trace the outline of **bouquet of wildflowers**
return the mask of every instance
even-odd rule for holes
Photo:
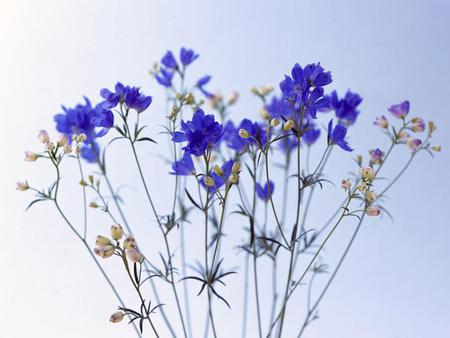
[[[384,148],[369,149],[366,156],[354,155],[355,164],[336,182],[326,174],[332,152],[341,157],[351,155],[356,145],[349,143],[347,137],[359,116],[360,95],[349,90],[342,96],[335,91],[325,93],[332,80],[332,75],[319,64],[295,65],[279,84],[279,92],[271,86],[253,87],[250,92],[260,101],[255,109],[261,115],[254,120],[246,119],[236,122],[231,119],[238,94],[233,92],[227,99],[206,89],[211,77],[205,76],[192,83],[188,71],[199,55],[191,49],[182,48],[177,59],[169,50],[151,71],[152,77],[166,89],[167,113],[161,136],[150,135],[141,120],[151,111],[152,97],[141,92],[140,88],[117,83],[113,89],[102,89],[100,102],[94,106],[88,99],[72,108],[64,107],[54,118],[59,137],[53,140],[46,131],[39,131],[38,140],[44,145],[40,152],[26,151],[26,161],[46,161],[54,171],[54,178],[48,187],[41,189],[26,181],[17,183],[17,190],[30,190],[37,196],[28,207],[40,202],[51,203],[98,268],[117,299],[118,309],[109,318],[114,324],[126,319],[137,336],[164,337],[301,337],[318,317],[318,309],[349,251],[366,217],[389,215],[383,204],[390,189],[405,172],[419,153],[440,152],[440,147],[431,145],[430,140],[436,128],[434,123],[409,115],[410,103],[406,100],[387,109],[391,119],[381,115],[374,123],[376,128],[387,136]],[[142,187],[148,208],[142,211],[142,230],[156,229],[158,236],[151,248],[140,244],[142,238],[134,237],[135,225],[129,222],[124,204],[134,202],[124,200],[112,183],[107,169],[108,153],[114,151],[114,145],[121,140],[126,142],[132,161],[126,171],[136,170],[137,182],[127,182]],[[165,180],[173,181],[173,189],[152,192],[150,186],[154,178],[142,164],[141,155],[168,142],[170,147],[164,153],[171,167]],[[345,219],[355,224],[355,229],[332,271],[324,262],[324,249]],[[70,219],[61,202],[61,184],[78,184],[82,192],[81,219]],[[327,221],[320,224],[309,215],[314,201],[336,187],[342,193]],[[122,270],[135,294],[135,299],[123,299],[103,266],[104,259],[115,260],[117,269]],[[233,304],[241,304],[242,322],[224,331],[216,312],[219,307],[234,309]],[[392,178],[382,180],[380,174],[393,155],[396,148],[411,155]],[[103,213],[105,218],[103,230],[92,234],[87,215],[91,212]],[[73,179],[62,179],[63,162],[77,167],[80,176]],[[195,328],[193,318],[204,313],[204,325]],[[159,194],[168,194],[172,203],[161,206]],[[239,286],[239,292],[227,292],[227,283]],[[303,302],[304,318],[298,317],[299,302]],[[196,240],[187,242],[186,235]],[[225,236],[232,231],[235,236]]]

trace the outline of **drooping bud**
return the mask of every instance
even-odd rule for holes
[[[235,91],[231,93],[228,99],[228,105],[234,105],[237,101],[239,97],[239,93]]]
[[[45,149],[45,150],[49,151],[53,151],[55,148],[55,146],[53,142],[47,142],[44,147]]]
[[[223,176],[224,174],[222,168],[218,165],[217,164],[213,167],[213,171],[219,176]]]
[[[135,248],[131,248],[126,250],[127,257],[133,262],[138,263],[142,262],[144,259],[143,255]]]
[[[280,123],[281,122],[277,119],[272,119],[270,122],[271,126],[273,127],[277,127]]]
[[[110,239],[104,236],[98,235],[96,239],[95,245],[96,244],[98,246],[104,246],[111,245],[112,243]]]
[[[241,168],[241,166],[240,162],[236,161],[233,164],[231,171],[233,173],[239,173]]]
[[[367,188],[367,184],[365,182],[361,182],[358,186],[359,187],[357,187],[360,192],[364,192]]]
[[[113,313],[110,318],[110,322],[115,323],[117,323],[123,320],[124,316],[124,312],[120,311]]]
[[[431,135],[437,128],[434,122],[433,121],[429,121],[428,124],[428,133]]]
[[[411,129],[415,132],[423,132],[425,129],[425,124],[422,118],[413,118],[412,121],[413,125],[412,123]]]
[[[432,146],[431,149],[436,152],[440,152],[441,150],[441,146],[439,145],[435,146]]]
[[[387,129],[389,125],[388,121],[385,116],[380,116],[382,117],[377,117],[374,123],[374,125],[378,126],[378,127],[383,129]]]
[[[121,226],[122,225],[116,224],[111,226],[111,235],[113,239],[117,241],[121,239],[123,235],[123,230]]]
[[[294,124],[293,120],[289,120],[287,121],[286,121],[283,127],[283,128],[285,131],[289,131],[293,128]]]
[[[112,256],[114,254],[115,250],[113,246],[111,245],[102,245],[104,246],[99,246],[94,249],[94,253],[98,256],[102,258],[108,258]]]
[[[240,129],[239,131],[239,135],[240,137],[245,139],[250,137],[250,134],[244,129]]]
[[[237,184],[239,181],[239,174],[237,173],[232,173],[229,178],[229,182],[232,184]]]
[[[58,139],[57,141],[57,145],[61,147],[64,147],[67,143],[68,145],[68,139],[66,135],[62,134],[61,134]]]
[[[36,161],[39,156],[37,153],[30,151],[25,151],[25,161]]]
[[[88,178],[89,181],[92,186],[94,182],[94,176],[93,175],[89,175]]]
[[[132,249],[136,248],[136,242],[133,236],[129,235],[128,235],[124,241],[123,243],[123,247],[126,249]]]
[[[365,168],[361,168],[361,174],[362,178],[366,180],[371,181],[373,180],[375,176],[375,172],[373,168],[371,167],[367,167]]]
[[[366,214],[370,216],[376,216],[380,215],[381,209],[377,206],[370,206],[366,208]]]
[[[408,147],[413,153],[417,151],[420,147],[422,143],[423,142],[419,139],[414,139],[410,138],[412,139],[408,139],[407,144]]]
[[[93,209],[98,208],[98,204],[94,202],[90,202],[89,207],[91,208],[95,208]]]
[[[260,111],[260,115],[262,119],[267,120],[268,120],[270,116],[269,115],[269,114],[266,108],[261,108]]]
[[[71,145],[70,144],[66,144],[65,146],[64,144],[63,150],[65,154],[70,154],[72,151]]]
[[[215,186],[215,182],[213,178],[209,176],[205,176],[204,178],[204,182],[206,186],[210,187],[214,187]]]
[[[371,191],[367,191],[365,196],[367,201],[370,203],[373,203],[377,198],[377,196],[375,192]]]
[[[37,137],[38,137],[39,142],[43,143],[44,144],[49,142],[50,141],[49,136],[47,132],[48,131],[42,130],[40,130],[40,131]]]
[[[343,181],[342,179],[341,185],[342,189],[344,189],[346,191],[350,189],[351,185],[351,183],[349,179],[344,179]]]
[[[27,182],[17,182],[16,186],[16,190],[21,191],[25,191],[29,189],[30,188]]]

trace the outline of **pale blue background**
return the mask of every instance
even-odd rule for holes
[[[147,70],[167,50],[186,45],[200,51],[201,57],[192,71],[199,76],[205,71],[214,76],[210,88],[219,88],[225,93],[235,89],[243,94],[235,116],[257,116],[257,101],[247,92],[250,85],[276,84],[295,62],[306,63],[319,61],[334,74],[333,88],[343,91],[350,87],[364,96],[359,127],[351,132],[351,141],[363,151],[384,141],[370,125],[375,117],[385,112],[388,105],[406,98],[412,100],[412,113],[436,120],[438,127],[435,143],[443,145],[443,151],[434,161],[423,155],[392,192],[388,207],[394,213],[395,221],[372,219],[367,222],[342,271],[321,307],[321,318],[304,337],[324,337],[413,338],[450,336],[450,234],[448,216],[449,130],[450,120],[448,110],[450,67],[450,1],[422,1],[237,1],[3,1],[0,17],[1,131],[1,220],[0,337],[130,337],[127,325],[109,325],[107,319],[117,304],[86,256],[50,208],[43,206],[23,215],[23,210],[30,196],[14,192],[15,181],[27,178],[41,185],[49,181],[48,170],[43,164],[22,163],[23,150],[36,148],[35,132],[42,128],[53,129],[52,117],[62,104],[74,105],[83,93],[95,98],[99,88],[112,85],[117,80],[141,86],[156,99],[148,119],[154,126],[152,132],[157,133],[157,124],[163,121],[163,91],[148,77]],[[152,150],[146,158],[150,178],[166,174],[168,168],[160,165]],[[350,222],[336,237],[328,252],[332,263],[333,252],[338,254],[352,227]],[[115,177],[135,178],[119,159],[112,159]],[[222,331],[241,317],[220,307]],[[158,179],[153,188],[161,191],[167,187]],[[336,161],[336,169],[345,174],[349,169]],[[106,228],[93,224],[92,236]],[[320,215],[323,206],[316,203],[313,215]],[[196,322],[204,319],[203,309],[196,313]],[[396,163],[399,168],[406,158],[405,153]],[[107,261],[106,266],[114,271],[114,264]],[[136,204],[130,210],[140,211],[140,205]],[[234,303],[233,308],[240,309],[240,303]],[[158,243],[149,239],[148,246]],[[333,200],[323,200],[324,206]]]

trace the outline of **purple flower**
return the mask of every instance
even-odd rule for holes
[[[403,119],[404,118],[408,115],[410,107],[410,104],[408,100],[406,100],[402,102],[401,103],[392,105],[389,109],[388,107],[388,111],[391,112],[394,117]]]
[[[290,102],[283,96],[279,97],[273,95],[272,99],[269,104],[266,105],[266,108],[270,116],[270,117],[280,119],[282,116],[286,119],[290,119],[294,118],[294,105]]]
[[[187,122],[181,121],[181,127],[182,131],[177,131],[173,134],[172,139],[175,142],[188,142],[186,146],[183,148],[186,152],[195,156],[200,156],[204,155],[208,147],[212,147],[219,141],[222,136],[223,127],[220,123],[216,122],[213,115],[207,115],[199,108],[194,114],[192,120]]]
[[[156,75],[156,79],[159,84],[167,88],[173,87],[172,86],[172,78],[173,80],[174,71],[171,70],[167,70],[161,67],[158,75]]]
[[[384,155],[384,151],[383,153],[379,148],[372,150],[369,152],[370,156],[371,163],[372,162],[376,164],[380,163]]]
[[[335,144],[341,147],[343,150],[348,151],[354,151],[348,145],[345,139],[347,133],[347,129],[343,124],[339,123],[336,125],[334,129],[333,128],[333,120],[330,120],[329,124],[328,125],[328,144],[331,145]]]
[[[161,62],[166,68],[174,70],[178,67],[176,60],[172,52],[168,50],[161,60]]]
[[[310,146],[315,143],[318,139],[320,135],[320,129],[316,128],[315,124],[309,123],[309,125],[307,129],[303,134],[302,136],[302,140],[309,146]]]
[[[315,64],[311,64],[307,65],[304,69],[304,75],[310,87],[322,87],[331,83],[332,81],[331,73],[329,72],[325,72],[323,68],[319,63]]]
[[[192,49],[187,49],[183,47],[180,51],[180,58],[181,62],[184,66],[188,66],[189,65],[196,60],[199,56],[199,55],[195,53]]]
[[[185,152],[183,156],[180,160],[175,162],[172,166],[173,172],[169,173],[175,175],[184,176],[195,175],[195,169],[193,161],[190,154],[186,152]]]
[[[152,100],[152,96],[147,96],[140,92],[140,88],[136,87],[125,86],[119,82],[115,85],[115,92],[110,91],[106,88],[101,89],[100,94],[105,100],[102,104],[102,108],[109,109],[116,107],[120,103],[124,103],[130,109],[135,109],[139,113],[147,109],[150,104],[151,104]]]
[[[211,81],[211,76],[207,75],[198,80],[196,84],[196,86],[205,96],[205,97],[209,98],[213,97],[213,94],[204,89],[204,86],[209,83],[210,79]]]
[[[269,181],[269,186],[266,182],[264,186],[260,185],[262,184],[257,183],[256,188],[256,192],[259,198],[267,202],[271,197],[274,191],[274,184],[270,179]]]
[[[333,91],[327,99],[329,103],[329,108],[334,110],[339,121],[342,121],[349,125],[353,125],[355,121],[360,112],[357,108],[362,101],[362,99],[360,95],[349,90],[345,94],[344,98],[339,99],[336,91]]]
[[[412,139],[412,138],[407,140],[407,145],[410,150],[414,153],[419,149],[422,144],[422,141],[419,139]]]

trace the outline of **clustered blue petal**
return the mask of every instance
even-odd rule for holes
[[[289,119],[293,119],[294,117],[294,111],[295,113],[294,105],[283,96],[279,97],[275,96],[273,96],[269,104],[266,105],[266,108],[271,118],[275,118],[278,119],[282,118]]]
[[[270,180],[269,179],[269,184],[265,183],[263,187],[260,183],[257,183],[256,188],[256,192],[259,198],[264,201],[268,201],[271,197],[274,191],[274,183]]]
[[[196,60],[199,56],[199,54],[196,54],[192,49],[188,49],[184,47],[182,47],[180,51],[180,58],[181,62],[184,66],[188,66],[189,65]]]
[[[228,147],[237,151],[237,152],[241,152],[245,150],[251,144],[256,144],[257,141],[264,147],[267,141],[267,129],[257,122],[253,122],[248,119],[243,119],[237,128],[231,121],[227,123],[224,132],[224,139]],[[239,134],[239,129],[243,129],[247,131],[251,137],[247,138],[242,138]]]
[[[234,160],[230,160],[226,162],[225,162],[221,167],[223,175],[219,175],[213,171],[210,171],[209,176],[214,180],[215,184],[214,186],[210,187],[208,187],[210,192],[214,192],[221,188],[228,180],[231,175],[232,169],[234,162]],[[203,187],[207,188],[207,186],[204,181],[204,177],[200,178],[200,183]]]
[[[173,70],[177,68],[178,66],[177,62],[172,52],[168,50],[161,60],[161,62],[166,68],[171,69]]]
[[[194,114],[192,120],[187,122],[181,121],[181,131],[175,131],[171,139],[175,142],[188,142],[186,146],[183,148],[186,152],[195,156],[200,156],[204,155],[207,149],[214,146],[221,138],[223,133],[223,126],[219,123],[215,121],[214,115],[209,114],[207,115],[199,108]]]
[[[87,138],[84,145],[81,149],[81,156],[89,162],[95,162],[99,153],[99,148],[95,141],[96,139],[105,135],[114,124],[114,117],[111,111],[104,108],[102,104],[99,104],[93,107],[90,101],[85,96],[84,101],[86,102],[78,104],[72,108],[62,107],[63,113],[57,114],[54,117],[57,131],[67,136],[70,142],[73,135],[85,134]]]
[[[347,133],[347,129],[342,123],[338,123],[333,129],[333,120],[330,120],[329,124],[328,125],[328,143],[331,145],[335,144],[341,147],[343,150],[348,151],[354,151],[348,145],[345,139]]]
[[[109,109],[116,107],[120,103],[124,103],[127,107],[127,108],[136,110],[139,113],[147,109],[150,105],[152,101],[152,96],[147,96],[140,92],[140,88],[138,87],[125,86],[119,82],[115,86],[115,91],[113,92],[105,88],[101,89],[100,94],[105,100],[102,104],[102,108]]]
[[[325,72],[319,63],[317,64],[309,64],[303,69],[299,64],[295,64],[291,72],[291,76],[285,75],[285,79],[279,85],[282,92],[286,99],[292,103],[297,111],[303,108],[306,115],[316,119],[316,112],[326,106],[327,102],[323,97],[324,91],[322,87],[332,82],[331,73],[329,72]]]
[[[175,162],[172,166],[173,172],[169,173],[175,175],[184,176],[195,175],[195,169],[193,161],[191,156],[189,153],[185,152],[180,160]]]
[[[348,90],[343,98],[339,99],[336,91],[334,91],[327,97],[329,110],[330,109],[334,110],[339,121],[342,121],[348,125],[354,124],[360,112],[357,108],[360,104],[362,102],[362,98],[359,94],[351,92],[352,91]]]

